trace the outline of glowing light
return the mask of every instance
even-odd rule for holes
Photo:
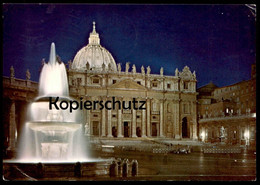
[[[206,137],[205,131],[202,131],[201,136],[203,142],[205,139],[205,135]]]
[[[17,139],[17,129],[15,132],[15,139]]]
[[[114,146],[110,145],[102,145],[103,148],[114,148]]]
[[[247,131],[249,130],[245,131],[244,136],[246,139],[249,139],[250,135],[249,136],[249,131]]]
[[[79,118],[80,111],[78,110],[70,114],[69,110],[55,109],[53,106],[51,110],[49,107],[49,97],[62,97],[62,99],[69,101],[70,99],[68,91],[67,75],[64,63],[59,63],[56,59],[55,45],[52,42],[49,63],[45,63],[41,72],[39,86],[39,95],[29,107],[28,112],[28,122],[25,123],[25,129],[23,130],[23,134],[20,141],[18,158],[24,162],[62,162],[62,163],[66,162],[89,161],[88,155],[87,144],[83,134],[83,129],[81,120]],[[15,137],[17,137],[17,133],[15,133]]]
[[[226,113],[230,112],[229,111],[227,107],[226,109]]]

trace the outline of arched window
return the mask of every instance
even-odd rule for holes
[[[184,89],[187,90],[188,88],[189,82],[186,82],[185,80],[184,85]]]

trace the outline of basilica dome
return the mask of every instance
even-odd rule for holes
[[[95,26],[95,22],[93,22],[93,30],[90,34],[89,39],[89,43],[77,52],[76,56],[74,57],[72,65],[72,69],[87,69],[88,65],[90,70],[102,70],[103,67],[106,71],[107,70],[115,71],[117,70],[115,61],[113,57],[109,51],[100,45],[100,40],[99,35],[96,31]]]

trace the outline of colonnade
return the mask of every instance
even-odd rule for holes
[[[145,98],[146,102],[145,107],[147,109],[139,110],[131,109],[126,111],[122,109],[111,110],[103,108],[101,111],[93,111],[92,114],[99,113],[100,117],[98,119],[100,131],[98,136],[105,137],[114,137],[112,130],[113,127],[116,127],[117,132],[116,137],[120,138],[125,137],[131,137],[133,138],[138,137],[137,130],[137,126],[141,129],[140,133],[141,137],[152,137],[152,123],[158,124],[156,136],[161,137],[166,137],[166,124],[171,124],[172,131],[171,132],[171,137],[175,139],[181,139],[181,131],[180,104],[180,100],[166,100],[164,99],[156,100],[158,103],[158,111],[154,111],[152,109],[151,105],[154,99],[152,98]],[[197,139],[196,131],[197,133],[196,118],[196,114],[192,113],[190,129],[192,133],[189,134],[190,138]],[[172,110],[171,113],[172,117],[170,123],[167,123],[167,112],[167,108],[166,103],[170,105]],[[129,136],[124,136],[124,123],[127,122],[129,129]],[[90,110],[87,110],[86,118],[86,122],[91,124],[91,117]],[[192,102],[191,111],[196,112],[196,105],[192,105],[197,102]],[[104,101],[111,100],[107,97],[100,97],[99,99]],[[116,99],[121,102],[124,101],[128,101],[121,97]],[[158,120],[154,121],[152,116],[158,116]],[[138,122],[137,119],[137,111],[138,113]],[[126,113],[128,117],[126,120]],[[156,115],[153,112],[157,112]]]

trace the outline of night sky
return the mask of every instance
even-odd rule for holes
[[[139,73],[142,65],[151,67],[152,73],[159,74],[160,67],[164,67],[164,74],[173,75],[176,68],[182,70],[185,65],[189,66],[191,71],[196,71],[198,87],[205,85],[211,81],[218,86],[230,85],[240,81],[250,79],[251,64],[255,62],[255,18],[246,5],[113,5],[63,4],[3,4],[3,76],[9,76],[11,64],[15,70],[15,77],[25,79],[25,73],[28,68],[31,73],[31,80],[38,81],[40,72],[42,57],[48,61],[51,42],[55,42],[57,53],[65,63],[73,59],[79,49],[88,44],[89,34],[92,30],[92,22],[96,21],[96,29],[100,36],[102,46],[112,53],[116,63],[122,63],[122,70],[124,70],[126,62],[130,62],[130,67],[135,64]]]

